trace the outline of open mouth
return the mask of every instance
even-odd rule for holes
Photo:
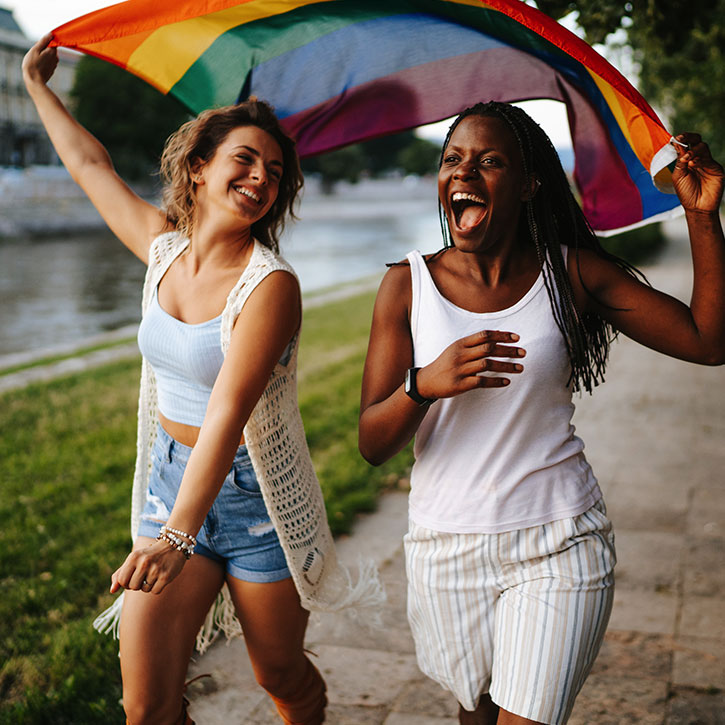
[[[233,189],[239,194],[248,198],[253,201],[257,204],[262,204],[262,200],[261,197],[250,190],[244,187],[240,186],[233,186]]]
[[[487,206],[484,200],[480,197],[474,194],[462,192],[455,192],[451,197],[451,207],[455,220],[456,225],[462,232],[473,228],[481,222],[485,215]]]

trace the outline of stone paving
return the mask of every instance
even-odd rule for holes
[[[603,490],[616,531],[618,557],[615,605],[603,648],[575,706],[571,725],[665,724],[718,725],[725,720],[725,371],[671,360],[624,339],[613,345],[607,385],[578,401],[575,422]],[[452,725],[457,722],[455,698],[419,673],[405,615],[405,579],[401,540],[406,524],[406,494],[401,491],[383,496],[377,513],[360,519],[351,536],[339,541],[340,556],[354,563],[360,553],[373,557],[379,564],[388,595],[383,630],[371,634],[337,617],[316,617],[308,633],[308,645],[328,683],[328,722],[334,725]],[[211,672],[212,676],[190,685],[191,711],[198,725],[272,725],[279,722],[267,698],[254,681],[242,639],[229,643],[218,641],[191,666],[190,676]],[[646,271],[653,285],[688,300],[691,284],[682,220],[667,224],[676,242],[659,263]]]

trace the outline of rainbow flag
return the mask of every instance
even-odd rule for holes
[[[519,0],[129,0],[78,18],[56,29],[53,43],[82,51],[119,65],[185,104],[192,112],[237,102],[253,94],[272,103],[287,130],[296,138],[301,155],[313,155],[353,143],[448,118],[478,101],[552,99],[565,102],[575,154],[574,176],[586,216],[597,233],[609,233],[671,215],[679,200],[671,192],[670,168],[676,156],[669,144],[670,135],[646,101],[616,69],[573,33]]]

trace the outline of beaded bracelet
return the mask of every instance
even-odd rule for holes
[[[190,541],[193,546],[197,546],[197,541],[195,537],[190,534],[174,528],[168,526],[168,525],[164,525],[160,528],[162,533],[167,533],[171,532],[185,538]]]
[[[162,532],[157,536],[157,540],[162,540],[168,543],[175,549],[182,553],[188,561],[194,553],[194,549],[186,542],[178,538]]]
[[[193,555],[194,551],[186,542],[184,542],[179,539],[173,539],[167,534],[160,534],[157,538],[158,540],[162,540],[169,544],[173,548],[182,553],[187,560]]]
[[[163,535],[165,538],[171,541],[176,545],[184,549],[192,550],[193,548],[188,542],[173,534],[165,532]]]

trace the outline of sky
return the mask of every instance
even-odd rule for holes
[[[72,19],[89,12],[116,3],[109,0],[0,0],[0,6],[12,10],[16,20],[28,37],[36,40],[46,32]],[[520,104],[546,131],[557,148],[571,148],[571,143],[564,105],[559,102],[542,100],[530,101]],[[440,142],[445,136],[450,120],[420,128],[419,135]],[[571,27],[570,23],[565,23],[567,27]]]
[[[74,18],[97,9],[117,3],[111,0],[0,0],[0,7],[12,10],[16,20],[28,37],[36,40],[48,31]]]

